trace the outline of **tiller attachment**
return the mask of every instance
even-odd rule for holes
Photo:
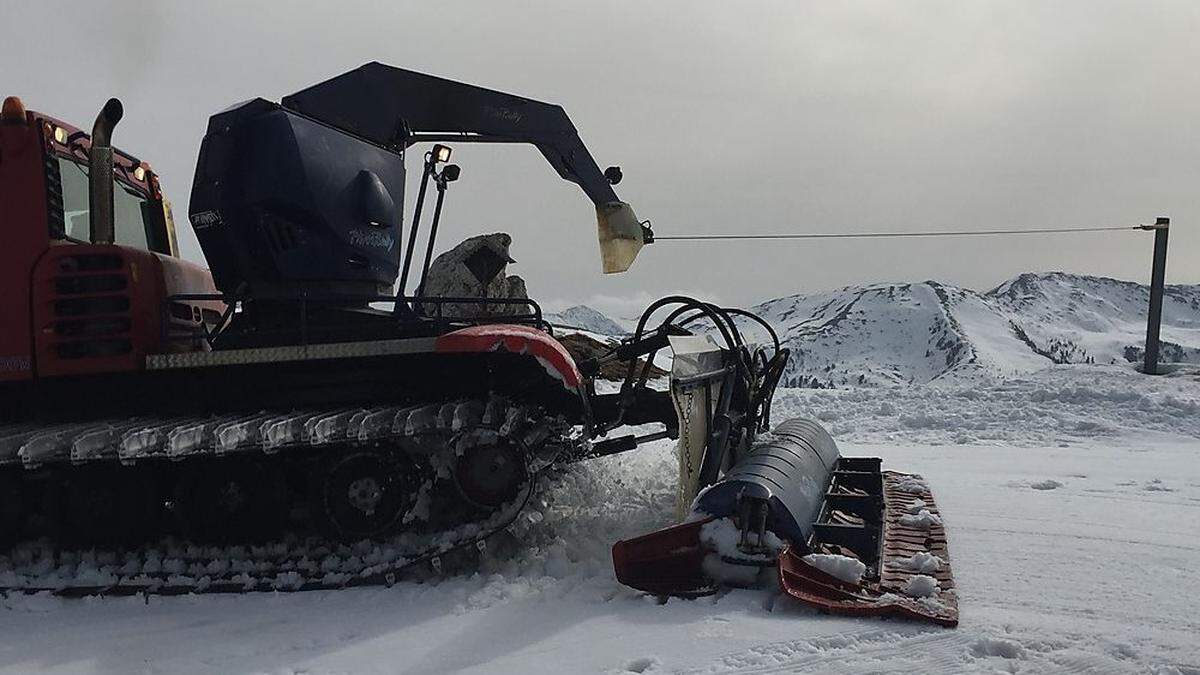
[[[792,597],[825,611],[847,614],[900,615],[956,626],[957,604],[942,520],[926,485],[918,476],[881,471],[880,458],[842,458],[831,435],[813,419],[792,419],[770,429],[771,398],[790,357],[770,323],[747,311],[720,307],[681,296],[670,296],[649,306],[632,336],[612,353],[628,363],[616,414],[605,430],[633,421],[634,404],[647,394],[646,383],[654,352],[669,345],[673,353],[670,388],[677,426],[668,433],[678,438],[679,480],[678,516],[683,524],[615,544],[612,552],[617,579],[624,584],[657,595],[695,596],[711,593],[723,586],[778,585]],[[594,454],[607,454],[661,435],[612,439],[595,446]],[[759,346],[744,339],[741,328],[756,325],[768,334],[771,345]],[[645,331],[651,316],[675,306],[657,329]],[[688,325],[703,321],[712,324],[707,334],[689,330]],[[649,354],[638,378],[635,358]]]
[[[711,593],[723,586],[745,587],[769,584],[774,575],[785,593],[822,611],[853,615],[893,615],[925,620],[951,627],[958,623],[957,601],[941,517],[926,484],[919,476],[880,471],[880,458],[842,458],[831,436],[815,420],[791,419],[763,436],[731,464],[720,480],[701,490],[693,502],[689,522],[616,544],[612,552],[618,581],[655,595],[695,596]]]

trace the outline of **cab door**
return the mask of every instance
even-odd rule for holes
[[[0,125],[0,382],[22,381],[32,378],[34,369],[30,315],[30,279],[35,263],[49,246],[45,176],[43,169],[43,145],[38,126],[28,114],[20,120],[6,118]]]

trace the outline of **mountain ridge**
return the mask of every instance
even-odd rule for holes
[[[793,354],[782,382],[783,386],[820,387],[896,385],[983,375],[1014,376],[1056,364],[1137,362],[1142,359],[1149,288],[1136,282],[1062,272],[1026,272],[982,292],[937,281],[859,284],[828,291],[792,294],[760,303],[750,308],[772,324]],[[1161,361],[1200,362],[1200,285],[1168,285],[1164,294]],[[602,325],[596,316],[605,318],[613,336],[627,332],[621,324],[584,305],[568,310],[588,317],[589,331]]]

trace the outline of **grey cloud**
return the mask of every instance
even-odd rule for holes
[[[1197,229],[1200,131],[1199,6],[1194,3],[1031,2],[773,3],[685,2],[533,3],[449,2],[78,3],[1,1],[0,53],[5,61],[5,94],[21,94],[29,105],[87,126],[107,95],[122,96],[128,112],[116,142],[156,166],[181,215],[185,210],[196,153],[209,114],[248,96],[278,97],[365,62],[377,60],[559,103],[568,110],[600,164],[622,164],[626,178],[617,191],[662,233],[882,230],[1123,224],[1169,214],[1175,223],[1169,277],[1172,282],[1200,282],[1200,236]],[[1141,233],[1008,239],[697,244],[663,242],[648,248],[628,275],[600,276],[591,207],[576,187],[561,181],[531,148],[460,147],[455,154],[464,172],[448,199],[442,249],[474,233],[503,230],[513,234],[514,271],[528,280],[531,294],[561,301],[650,297],[681,287],[736,303],[865,281],[940,279],[981,289],[1030,269],[1057,269],[1147,280],[1151,239]],[[184,233],[186,254],[199,257],[193,237]]]

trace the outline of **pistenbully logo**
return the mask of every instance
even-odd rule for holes
[[[389,233],[384,231],[356,229],[349,231],[349,239],[351,244],[355,246],[378,248],[383,249],[390,252],[395,244],[395,238]]]
[[[221,225],[222,221],[220,214],[215,211],[204,211],[190,216],[190,220],[195,230],[201,230]]]

